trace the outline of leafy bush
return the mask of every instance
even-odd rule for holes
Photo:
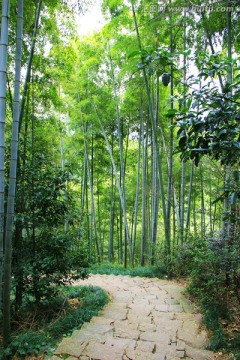
[[[86,269],[81,266],[87,266],[87,260],[82,258],[78,253],[71,255],[69,250],[73,244],[73,240],[71,236],[55,229],[48,229],[46,230],[42,230],[37,237],[34,249],[35,255],[26,245],[23,256],[24,261],[21,265],[21,284],[23,293],[25,297],[34,296],[36,301],[39,302],[54,295],[56,296],[57,286],[69,284],[74,280],[81,278],[83,279],[87,277]],[[19,267],[18,269],[18,273],[16,273],[15,280],[16,286],[19,282]],[[71,271],[79,265],[78,271]]]
[[[13,249],[13,286],[17,290],[12,290],[17,293],[16,300],[17,306],[21,306],[24,297],[34,296],[36,302],[42,301],[46,298],[55,295],[56,286],[72,283],[70,282],[77,278],[85,278],[88,265],[87,245],[79,244],[79,235],[74,228],[70,226],[67,234],[64,228],[64,224],[69,213],[73,205],[71,194],[68,190],[67,185],[70,175],[68,171],[64,171],[42,156],[37,156],[34,162],[34,170],[30,162],[25,165],[24,182],[17,192],[16,207],[17,209],[15,239]]]
[[[229,307],[231,303],[239,302],[239,276],[240,272],[239,253],[239,246],[238,241],[226,241],[222,236],[217,236],[213,238],[203,238],[197,237],[187,244],[184,244],[178,252],[172,265],[176,276],[189,276],[190,280],[188,291],[190,294],[198,299],[204,318],[204,322],[209,330],[211,330],[213,335],[212,338],[211,349],[215,350],[219,348],[235,348],[236,344],[240,345],[239,340],[234,336],[230,339],[224,332],[220,324],[220,319],[230,319],[230,314]]]

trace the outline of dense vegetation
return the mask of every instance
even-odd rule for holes
[[[73,13],[89,6],[81,1],[44,0],[1,0],[0,78],[0,301],[3,343],[8,350],[16,320],[24,314],[27,304],[39,308],[75,279],[86,277],[88,265],[108,263],[120,265],[121,272],[138,275],[187,277],[191,279],[189,290],[192,296],[197,297],[205,316],[207,325],[214,333],[213,348],[239,348],[239,329],[227,339],[223,332],[221,322],[236,323],[240,300],[240,205],[240,177],[239,170],[240,148],[240,120],[239,7],[237,1],[201,2],[176,0],[162,6],[155,1],[128,2],[120,0],[103,0],[102,10],[107,21],[100,32],[83,37],[77,35]]]
[[[107,293],[98,287],[84,286],[70,286],[60,290],[57,297],[51,298],[37,305],[30,302],[24,305],[13,328],[12,341],[6,349],[0,348],[0,354],[1,358],[18,359],[33,358],[34,356],[37,358],[39,354],[51,355],[62,338],[71,335],[74,330],[80,329],[84,322],[89,322],[92,317],[97,315],[99,311],[108,301],[108,297]]]

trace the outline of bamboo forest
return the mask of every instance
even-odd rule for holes
[[[1,13],[0,47],[0,358],[5,360],[78,359],[118,360],[185,359],[240,359],[240,56],[240,0],[104,0],[98,3],[88,0],[0,0]],[[83,334],[82,352],[63,348],[68,340],[72,345],[77,333]],[[207,335],[207,346],[196,343],[189,323],[196,324],[199,337]],[[179,327],[166,345],[160,347],[174,321]],[[127,315],[118,316],[128,294]],[[112,306],[105,318],[114,320],[104,323],[101,313]],[[103,327],[112,337],[99,339]],[[96,14],[84,20],[91,8]],[[86,326],[91,340],[86,339]],[[140,312],[146,321],[143,326]],[[98,341],[93,336],[98,332]]]

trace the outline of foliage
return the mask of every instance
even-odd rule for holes
[[[201,65],[203,69],[199,74],[197,79],[192,75],[189,79],[188,86],[193,87],[197,85],[199,89],[190,92],[180,103],[186,102],[187,106],[180,107],[180,111],[177,119],[177,126],[179,129],[177,135],[179,139],[178,149],[181,153],[181,158],[185,161],[188,159],[193,159],[198,166],[201,156],[208,155],[216,160],[220,160],[222,165],[235,165],[239,163],[240,153],[240,138],[239,91],[240,75],[236,75],[235,81],[231,84],[226,83],[223,89],[219,89],[219,86],[211,80],[209,82],[209,75],[213,78],[216,74],[220,74],[227,71],[226,67],[236,67],[236,61],[225,60],[219,63],[218,58],[212,54],[209,58],[202,60]]]
[[[144,277],[154,278],[155,277],[162,278],[167,275],[167,272],[165,267],[160,264],[159,264],[152,266],[143,266],[132,268],[123,268],[125,267],[118,264],[105,264],[97,265],[99,264],[94,264],[88,270],[90,274],[103,274],[112,275],[110,274],[117,275],[124,275]]]
[[[88,286],[71,286],[60,290],[60,294],[55,298],[49,298],[42,306],[32,304],[31,308],[26,302],[18,312],[18,324],[24,326],[24,321],[26,317],[33,316],[31,328],[21,331],[16,329],[11,344],[3,351],[0,347],[0,355],[5,355],[7,359],[13,359],[14,356],[19,359],[23,359],[27,356],[33,356],[41,353],[50,354],[56,344],[64,336],[71,335],[72,331],[76,329],[80,329],[84,322],[89,322],[92,317],[97,315],[99,311],[108,301],[108,297],[107,293],[98,287]],[[74,306],[71,306],[71,299],[74,299]]]
[[[198,300],[204,317],[204,322],[208,329],[212,331],[211,349],[215,350],[221,348],[236,348],[239,341],[236,337],[230,338],[224,332],[221,326],[221,322],[224,318],[231,321],[232,304],[236,302],[240,305],[240,277],[239,244],[237,239],[233,242],[229,242],[222,236],[216,235],[215,237],[207,238],[196,237],[179,249],[172,265],[175,276],[188,276],[189,280],[188,293]]]
[[[35,157],[34,168],[25,166],[25,181],[18,193],[18,197],[17,201],[24,201],[25,206],[24,213],[18,213],[17,217],[22,220],[23,228],[21,231],[27,235],[22,236],[20,247],[17,238],[14,253],[14,265],[13,269],[15,276],[15,286],[21,284],[22,290],[24,296],[34,295],[37,302],[52,295],[56,289],[55,285],[62,285],[70,282],[74,279],[81,277],[86,277],[85,269],[88,265],[87,255],[83,247],[78,246],[75,233],[66,233],[63,227],[66,212],[67,208],[71,206],[71,199],[69,194],[67,204],[64,196],[67,192],[66,185],[66,180],[69,179],[69,174],[45,159]],[[78,272],[71,272],[77,268]]]

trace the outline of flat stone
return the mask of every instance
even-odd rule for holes
[[[82,330],[84,331],[78,331],[80,332],[76,333],[74,337],[72,335],[71,337],[74,342],[79,343],[77,342],[81,343],[85,342],[94,341],[102,343],[105,343],[106,339],[109,334],[105,333],[105,334],[92,333],[88,331]]]
[[[140,323],[138,327],[139,330],[143,332],[149,332],[147,331],[154,332],[156,331],[156,325],[151,323]]]
[[[210,351],[202,349],[198,349],[190,347],[191,346],[186,345],[185,347],[186,349],[186,353],[187,357],[198,360],[212,360],[216,359],[213,353]]]
[[[104,325],[112,325],[114,324],[114,320],[109,318],[102,317],[98,317],[94,316],[91,320],[92,325],[93,324]]]
[[[108,344],[103,344],[94,342],[90,342],[92,343],[89,343],[85,350],[85,354],[83,355],[86,355],[93,359],[116,360],[122,360],[122,358],[124,354],[124,348],[121,348],[117,346],[113,346]]]
[[[136,304],[136,305],[144,307],[149,305],[149,300],[142,298],[143,299],[135,298],[134,298],[132,302],[134,303],[132,304]]]
[[[200,332],[199,325],[196,321],[192,320],[187,320],[183,322],[182,330],[181,328],[178,333],[178,337],[181,341],[182,339],[186,344],[191,345],[196,348],[203,348],[207,347],[208,343],[209,343],[206,331],[202,329]]]
[[[153,318],[154,323],[157,327],[157,331],[162,331],[160,330],[169,331],[175,331],[182,328],[182,326],[183,322],[178,320],[162,319],[160,317],[158,318]]]
[[[179,358],[185,358],[185,350],[182,350],[176,349],[176,357]]]
[[[136,341],[131,339],[117,338],[108,338],[105,344],[109,346],[121,349],[130,350],[134,350],[136,347],[137,342]]]
[[[156,359],[156,355],[151,353],[148,354],[148,353],[137,350],[127,350],[124,358],[122,359],[130,360],[128,359],[135,360],[154,360]]]
[[[146,341],[142,341],[141,340],[137,341],[136,351],[141,352],[145,352],[149,354],[150,353],[154,353],[156,347],[155,343]]]
[[[105,343],[108,345],[112,347],[112,346],[119,347],[123,349],[124,349],[124,355],[126,354],[133,355],[133,353],[136,347],[136,341],[128,339],[125,339],[115,338],[113,339],[109,340]],[[114,358],[115,357],[111,358],[114,359]],[[130,356],[129,358],[131,358]]]
[[[146,300],[150,301],[155,300],[159,299],[158,298],[157,294],[149,294],[145,295]]]
[[[150,305],[158,305],[165,304],[165,300],[168,298],[168,295],[164,295],[166,296],[164,296],[159,297],[158,295],[157,299],[150,299],[149,301]]]
[[[129,306],[129,313],[127,314],[133,313],[131,312],[135,313],[136,316],[140,314],[146,316],[148,316],[151,312],[153,310],[153,306],[151,305],[145,305],[134,303],[130,305]]]
[[[121,310],[117,311],[105,309],[104,313],[103,311],[103,316],[107,318],[110,318],[114,320],[124,320],[128,317],[127,316],[128,311],[126,309],[125,311],[120,309]]]
[[[84,328],[84,330],[89,332],[92,333],[99,334],[103,334],[112,333],[113,329],[113,325],[101,324],[88,323]]]
[[[194,319],[195,321],[195,318],[192,313],[189,313],[183,312],[181,313],[175,313],[175,319],[184,321],[189,320],[193,321]]]
[[[78,342],[74,339],[70,337],[66,338],[64,338],[59,346],[54,353],[56,355],[60,355],[64,354],[71,355],[77,358],[80,356],[88,344],[88,342]]]
[[[181,306],[182,305],[184,311],[188,313],[192,313],[192,315],[195,311],[195,308],[193,304],[192,304],[190,300],[183,298],[185,299],[181,299],[180,302]]]
[[[111,303],[105,307],[105,310],[112,311],[119,311],[119,309],[126,309],[127,307],[127,303],[125,302],[118,302],[117,304],[115,303]]]
[[[76,330],[72,333],[71,338],[74,342],[79,343],[87,342],[90,341],[94,341],[98,342],[103,343],[106,341],[107,336],[112,335],[113,333],[113,327],[112,325],[100,324],[89,323],[85,323],[80,330]],[[66,338],[62,341],[66,341],[64,340],[69,338]]]
[[[153,318],[154,319],[159,318],[157,319],[162,319],[175,320],[177,316],[174,312],[161,312],[154,310],[153,310],[151,314]]]
[[[168,312],[169,308],[169,305],[167,304],[160,304],[162,305],[157,305],[155,306],[155,310],[159,312]]]
[[[166,333],[152,332],[142,332],[140,336],[140,340],[143,340],[158,343],[164,344],[168,345],[170,340],[170,335]]]
[[[183,312],[183,307],[180,305],[169,305],[169,311],[172,312],[176,312],[174,313],[179,312]]]
[[[173,298],[167,298],[165,301],[166,304],[171,305],[180,305],[179,301]]]
[[[124,328],[128,327],[129,329],[138,330],[139,324],[137,323],[131,323],[127,320],[115,320],[114,325],[114,327],[115,329],[124,327]]]
[[[156,359],[163,359],[168,360],[176,358],[176,349],[170,345],[163,346],[165,345],[162,344],[157,344],[155,351]]]
[[[128,324],[116,325],[115,323],[115,328],[114,335],[115,337],[131,339],[136,340],[139,338],[140,333],[141,332],[128,326],[125,326]]]
[[[135,313],[129,313],[127,317],[128,321],[131,323],[146,323],[144,324],[148,323],[150,324],[152,323],[152,319],[150,316],[146,316],[138,315],[137,317]]]

